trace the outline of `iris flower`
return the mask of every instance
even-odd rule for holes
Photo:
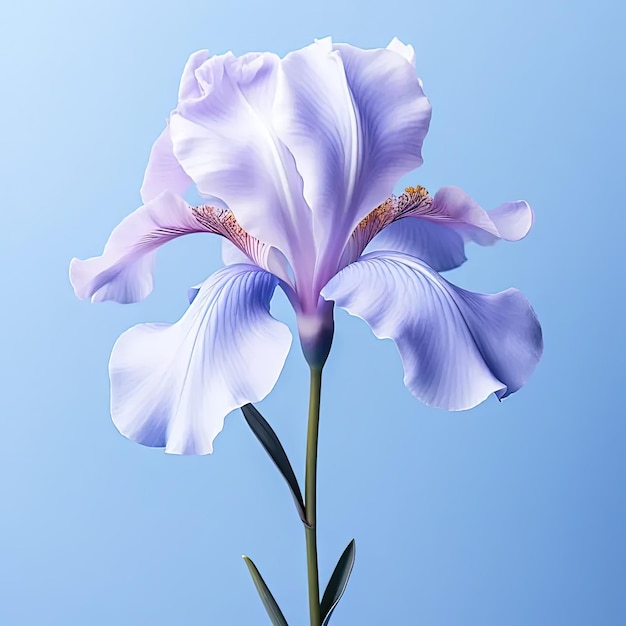
[[[459,188],[445,187],[432,196],[422,187],[411,187],[397,197],[391,194],[399,179],[422,164],[421,147],[429,126],[431,108],[415,73],[414,49],[394,39],[386,49],[364,50],[325,39],[280,58],[270,53],[210,56],[205,50],[193,54],[184,69],[177,104],[151,152],[141,192],[143,205],[114,228],[101,256],[71,262],[70,278],[78,298],[95,301],[138,302],[152,292],[156,248],[181,235],[203,232],[222,236],[224,266],[191,291],[189,308],[175,324],[140,324],[121,334],[110,357],[111,413],[118,430],[132,440],[179,454],[208,454],[228,412],[248,403],[262,400],[274,387],[292,343],[289,329],[269,314],[270,300],[279,286],[294,307],[303,353],[311,366],[322,367],[332,343],[334,305],[366,321],[377,337],[393,339],[401,356],[407,389],[426,404],[451,410],[471,408],[493,393],[501,399],[520,389],[533,370],[542,352],[541,328],[527,299],[514,288],[489,296],[457,288],[439,274],[465,262],[464,246],[469,240],[485,246],[500,240],[517,241],[531,228],[533,213],[526,201],[508,202],[487,213]],[[183,197],[193,187],[203,203],[192,207]]]

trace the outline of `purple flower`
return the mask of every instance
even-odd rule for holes
[[[225,266],[191,292],[191,305],[178,323],[139,325],[125,332],[114,346],[110,362],[112,417],[120,432],[144,445],[165,446],[167,453],[207,454],[229,411],[267,396],[279,376],[291,344],[290,330],[268,313],[275,286],[283,288],[296,312],[303,351],[311,366],[321,367],[329,352],[333,331],[333,303],[364,319],[378,337],[392,338],[398,346],[409,391],[428,404],[452,410],[471,408],[494,392],[500,399],[520,389],[533,370],[542,352],[541,330],[531,306],[520,292],[511,289],[495,295],[476,294],[455,287],[437,273],[463,264],[465,241],[488,245],[500,239],[514,241],[526,236],[532,223],[532,209],[523,201],[505,203],[488,214],[459,188],[443,188],[431,198],[423,187],[408,188],[399,198],[390,195],[400,177],[422,164],[421,147],[429,126],[430,106],[415,75],[413,49],[395,40],[386,49],[364,50],[325,39],[281,58],[269,53],[211,56],[203,50],[190,57],[181,80],[178,104],[152,150],[142,189],[143,205],[116,226],[101,256],[71,263],[70,277],[78,298],[136,303],[152,291],[156,248],[169,240],[189,233],[204,232],[222,235]],[[182,196],[193,185],[205,203],[191,207]]]

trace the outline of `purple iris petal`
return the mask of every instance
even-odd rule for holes
[[[293,282],[290,273],[290,267],[285,256],[277,249],[270,246],[267,250],[267,255],[263,259],[263,267],[281,279],[284,288],[286,287],[293,288]],[[250,259],[243,251],[226,238],[222,238],[222,260],[225,265],[231,265],[239,263],[249,263]]]
[[[274,276],[252,265],[233,265],[220,270],[204,282],[181,320],[174,324],[140,324],[123,333],[114,346],[110,359],[111,411],[114,423],[123,435],[146,446],[165,447],[167,452],[179,454],[204,454],[212,452],[212,442],[223,426],[225,415],[246,403],[260,401],[270,392],[279,376],[291,345],[291,334],[285,325],[275,320],[269,313],[269,303],[278,281]]]
[[[526,236],[532,226],[533,216],[531,208],[525,201],[508,202],[489,212],[485,211],[464,191],[456,187],[444,187],[436,193],[429,211],[412,217],[406,217],[388,226],[377,235],[368,247],[368,251],[375,250],[393,250],[406,253],[421,259],[438,271],[449,270],[458,267],[465,262],[465,242],[473,241],[481,245],[491,245],[502,239],[515,242]]]
[[[461,266],[467,259],[464,252],[465,244],[463,237],[453,228],[418,218],[404,218],[388,226],[376,236],[366,249],[367,252],[378,250],[389,250],[406,253],[421,259],[437,271],[449,270]]]
[[[73,259],[70,265],[70,280],[79,299],[91,298],[93,302],[111,300],[123,303],[137,302],[147,297],[152,291],[156,249],[168,241],[185,234],[210,231],[194,218],[191,207],[180,198],[169,193],[165,192],[127,216],[113,231],[106,244],[102,255],[85,260]]]
[[[520,240],[532,226],[532,211],[524,201],[507,203],[488,213],[459,188],[445,187],[431,199],[422,187],[412,188],[400,197],[387,199],[399,178],[422,163],[421,148],[430,120],[430,105],[415,74],[414,49],[394,39],[387,49],[363,50],[326,39],[281,58],[269,53],[210,57],[205,50],[191,56],[183,72],[176,109],[152,149],[142,188],[144,204],[114,229],[101,256],[70,262],[70,278],[78,298],[136,303],[152,291],[156,248],[171,239],[195,231],[222,234],[225,268],[189,291],[190,308],[176,325],[144,324],[125,332],[118,341],[111,356],[112,413],[119,430],[132,439],[176,453],[207,453],[229,410],[261,399],[274,386],[292,340],[286,328],[269,315],[269,301],[278,283],[295,309],[305,359],[320,368],[328,355],[334,330],[332,301],[368,321],[377,336],[393,338],[401,354],[407,387],[425,402],[449,409],[471,408],[492,392],[503,398],[523,386],[542,353],[541,330],[529,303],[515,289],[494,295],[475,294],[455,287],[435,273],[462,265],[466,241],[489,245],[500,239]],[[207,204],[192,208],[180,198],[192,183]],[[368,242],[370,249],[387,250],[358,259]]]
[[[194,180],[200,194],[216,194],[228,203],[242,227],[251,235],[281,250],[293,267],[296,281],[304,285],[310,284],[315,260],[315,246],[313,238],[311,212],[303,197],[303,184],[292,154],[275,132],[272,115],[280,74],[280,60],[273,54],[249,55],[238,58],[230,54],[210,58],[194,72],[202,97],[182,101],[172,116],[170,124],[175,155],[185,171]]]
[[[342,44],[334,45],[330,39],[324,39],[286,56],[282,64],[286,79],[277,100],[276,119],[279,134],[294,156],[298,169],[304,180],[304,195],[313,212],[315,236],[318,248],[317,287],[321,287],[336,270],[343,248],[357,224],[376,206],[390,195],[398,178],[422,164],[421,148],[430,121],[430,105],[423,92],[412,66],[398,53],[388,49],[365,50]]]
[[[399,253],[371,253],[347,267],[334,277],[323,290],[322,295],[368,323],[377,337],[393,339],[399,350],[405,373],[405,384],[413,394],[427,404],[451,410],[468,409],[480,403],[492,392],[503,398],[518,390],[526,381],[534,369],[542,353],[542,338],[540,326],[529,303],[519,291],[512,289],[492,295],[474,293],[455,287],[418,259]]]
[[[113,300],[123,303],[135,302],[144,298],[152,291],[156,248],[173,239],[186,234],[201,232],[219,234],[238,246],[247,263],[251,262],[273,273],[290,287],[286,262],[280,252],[253,238],[243,231],[229,210],[215,197],[212,205],[190,206],[177,196],[165,192],[138,209],[126,218],[113,230],[102,255],[83,261],[74,258],[70,265],[70,279],[78,297],[84,299],[91,297],[93,301]]]
[[[178,97],[179,102],[201,98],[206,93],[205,86],[199,83],[195,73],[210,57],[208,50],[199,50],[192,54],[185,65],[179,86]]]
[[[506,202],[495,209],[489,211],[489,216],[493,223],[495,224],[501,238],[507,241],[518,241],[522,239],[527,235],[531,228],[534,220],[534,215],[529,205],[524,201]]]
[[[169,126],[169,124],[157,139],[152,148],[141,189],[141,196],[144,203],[149,202],[166,190],[177,195],[183,196],[192,183],[191,179],[184,171],[174,155]]]

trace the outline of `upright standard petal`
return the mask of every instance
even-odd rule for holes
[[[518,390],[527,380],[540,358],[543,349],[541,329],[533,310],[521,292],[511,289],[492,295],[477,294],[455,287],[418,259],[403,254],[387,252],[370,254],[348,266],[332,279],[322,291],[322,295],[368,323],[377,337],[392,339],[398,347],[405,373],[404,382],[412,393],[427,404],[450,410],[468,409],[480,403],[491,393],[503,398]]]
[[[209,51],[205,49],[196,52],[191,55],[185,65],[179,86],[178,97],[178,102],[202,98],[206,93],[204,85],[199,82],[197,78],[196,72],[210,57]]]
[[[274,130],[272,114],[280,72],[280,60],[273,54],[251,54],[238,58],[229,54],[210,58],[194,72],[202,97],[181,101],[170,121],[175,155],[188,175],[193,179],[200,193],[217,195],[228,203],[242,227],[253,236],[279,249],[287,258],[293,268],[297,283],[310,283],[315,257],[311,211],[304,199],[302,180],[292,154]]]
[[[152,200],[162,193],[167,191],[177,195],[183,196],[192,183],[191,179],[184,171],[174,155],[169,126],[169,123],[152,147],[141,190],[142,201],[146,203]]]
[[[146,446],[165,447],[166,452],[180,454],[204,454],[212,452],[212,442],[223,426],[225,415],[248,402],[259,402],[270,392],[278,378],[291,345],[291,335],[287,327],[269,315],[270,301],[278,281],[273,275],[254,266],[239,264],[221,269],[203,283],[182,319],[174,324],[144,324],[136,326],[122,334],[114,346],[110,359],[111,411],[114,423],[123,435]]]
[[[456,187],[444,187],[436,193],[430,205],[422,204],[416,211],[405,210],[402,218],[384,228],[369,245],[368,250],[392,250],[405,253],[421,259],[438,271],[450,270],[465,263],[465,243],[472,240],[480,245],[492,245],[500,240],[517,241],[526,236],[532,226],[533,214],[529,205],[524,201],[508,202],[488,212],[481,208],[467,193]],[[394,202],[410,204],[411,191],[415,188],[409,188]]]
[[[416,66],[416,62],[415,53],[413,46],[409,44],[405,44],[395,36],[388,45],[386,49],[393,51],[401,56],[414,67]]]
[[[430,120],[430,106],[412,67],[403,55],[388,49],[365,50],[342,44],[334,45],[329,38],[286,56],[282,65],[286,80],[280,85],[275,114],[280,136],[293,154],[304,181],[304,195],[313,212],[319,259],[317,273],[320,288],[334,272],[344,247],[354,229],[370,210],[389,196],[399,178],[422,163],[421,148]]]

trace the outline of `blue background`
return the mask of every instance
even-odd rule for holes
[[[319,477],[320,564],[323,582],[349,539],[357,538],[357,564],[348,590],[332,620],[335,625],[625,625],[626,541],[624,374],[624,155],[623,13],[617,1],[355,1],[175,2],[42,0],[7,4],[0,27],[2,227],[0,231],[2,446],[0,461],[0,623],[10,625],[263,624],[268,622],[240,556],[244,552],[256,561],[293,625],[307,623],[303,533],[287,490],[237,412],[229,416],[211,457],[174,457],[129,442],[117,433],[108,416],[107,360],[116,336],[137,322],[178,320],[186,305],[186,289],[220,265],[219,241],[198,235],[177,241],[161,250],[156,293],[143,304],[90,306],[75,299],[66,276],[69,258],[97,255],[113,227],[140,203],[138,192],[149,150],[175,101],[179,76],[189,53],[207,46],[213,53],[270,50],[282,54],[326,35],[364,47],[383,47],[394,35],[415,46],[418,70],[433,105],[433,120],[424,150],[425,166],[402,182],[423,184],[432,191],[445,184],[460,185],[488,209],[505,200],[526,198],[536,211],[535,228],[524,242],[468,250],[470,261],[450,276],[456,284],[484,292],[519,286],[531,300],[544,326],[545,355],[527,387],[500,405],[493,397],[471,412],[449,413],[423,407],[405,390],[394,344],[376,340],[364,323],[339,311],[335,344],[325,372]],[[296,344],[277,387],[261,407],[281,437],[298,472],[304,463],[307,369]],[[273,310],[293,327],[293,317],[284,299],[277,298]]]

